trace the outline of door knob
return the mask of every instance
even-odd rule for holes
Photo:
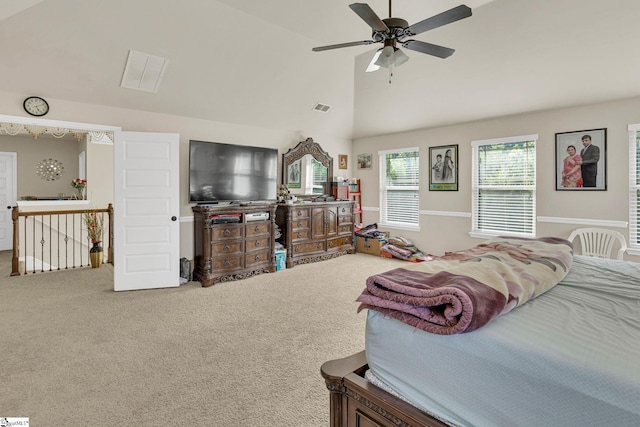
[[[177,219],[177,217],[176,216],[172,216],[171,219],[172,221],[176,221]]]

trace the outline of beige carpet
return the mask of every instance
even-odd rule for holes
[[[325,427],[329,425],[329,395],[319,371],[322,362],[351,354],[364,349],[365,312],[357,314],[355,301],[369,275],[402,266],[401,261],[356,254],[205,288],[192,281],[178,288],[113,293],[113,271],[111,266],[10,277],[10,252],[0,252],[0,368],[1,372],[0,417],[29,417],[32,426],[150,426],[173,425],[196,426],[266,426]]]

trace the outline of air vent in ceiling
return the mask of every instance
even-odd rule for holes
[[[148,92],[152,92],[156,93],[165,70],[167,63],[167,59],[131,50],[130,50],[121,83],[121,87]]]
[[[329,105],[318,103],[316,103],[313,108],[314,111],[316,111],[324,113],[329,112],[327,111],[331,108]]]

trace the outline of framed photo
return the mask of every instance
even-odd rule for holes
[[[289,188],[300,188],[301,184],[301,160],[297,160],[288,166],[288,172],[287,170],[288,178],[288,182],[287,184]]]
[[[446,146],[429,147],[429,168],[430,172],[429,185],[429,191],[458,191],[458,145],[450,145]]]
[[[347,169],[348,167],[348,155],[339,154],[338,156],[339,158],[339,169]]]
[[[368,153],[370,154],[358,154],[357,157],[357,161],[358,169],[371,169],[372,165],[372,154]]]
[[[607,190],[606,128],[558,133],[555,134],[556,186],[557,191],[573,190],[584,191]]]

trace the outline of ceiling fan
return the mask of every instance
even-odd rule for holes
[[[409,26],[408,22],[401,18],[394,18],[391,14],[391,0],[389,0],[389,18],[380,19],[367,3],[353,3],[348,6],[373,29],[372,40],[367,40],[316,47],[311,50],[316,51],[322,51],[340,48],[381,43],[385,46],[377,51],[366,71],[375,71],[380,67],[389,68],[391,76],[394,66],[400,66],[410,58],[399,49],[398,44],[407,49],[435,56],[441,58],[446,58],[454,54],[454,49],[407,38],[471,16],[473,11],[467,5],[461,5],[431,17]]]

